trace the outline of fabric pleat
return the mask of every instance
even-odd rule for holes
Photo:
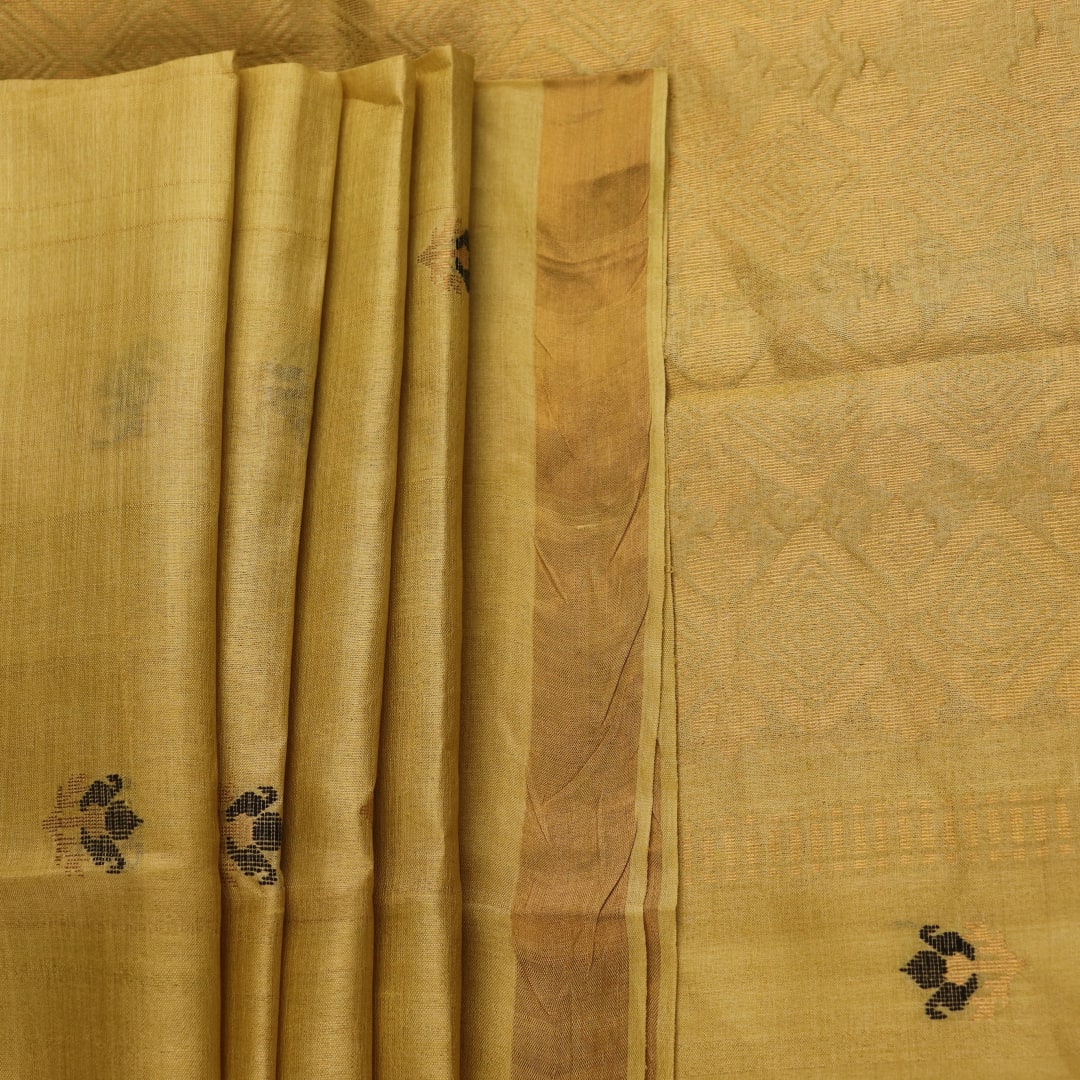
[[[82,82],[0,83],[0,323],[6,344],[0,364],[0,915],[0,1074],[9,1076],[209,1079],[219,1075],[220,988],[216,701],[216,594],[222,400],[232,227],[237,89],[231,54],[215,54],[135,73]]]
[[[446,46],[416,61],[416,99],[410,204],[408,282],[387,652],[375,808],[375,1068],[378,1077],[449,1079],[459,1076],[461,968],[461,893],[458,844],[458,794],[462,593],[461,499],[468,345],[469,213],[473,87],[471,59]]]
[[[168,1076],[252,1080],[528,1078],[669,1079],[674,1075],[676,796],[672,615],[668,554],[663,373],[667,80],[660,69],[536,82],[474,83],[472,58],[448,46],[333,73],[287,62],[236,69],[229,52],[82,82],[0,83],[2,206],[6,319],[19,359],[2,366],[0,498],[6,739],[14,853],[0,878],[0,963],[17,1076],[41,1061],[46,1076]],[[86,1011],[81,1037],[59,1030]],[[15,720],[35,717],[28,742]],[[47,999],[50,1023],[31,1023]]]
[[[275,1077],[282,927],[285,905],[280,859],[298,545],[306,477],[307,451],[318,357],[342,95],[337,76],[286,64],[240,71],[235,201],[225,378],[219,566],[218,687],[222,895],[223,1072],[227,1080],[271,1080]]]
[[[378,754],[397,465],[414,93],[413,63],[399,57],[340,75],[343,95],[318,372],[315,390],[297,583],[292,698],[285,787],[283,873],[286,883],[278,1073],[282,1080],[370,1077],[373,1063],[374,868],[373,807]]]
[[[531,723],[532,605],[534,582],[535,389],[532,368],[536,257],[535,223],[542,85],[525,84],[509,95],[505,86],[479,84],[475,88],[470,234],[472,257],[469,378],[467,394],[463,505],[463,647],[460,752],[460,830],[463,918],[461,1071],[464,1077],[509,1077],[515,961],[510,922],[520,841],[526,809],[524,765]]]

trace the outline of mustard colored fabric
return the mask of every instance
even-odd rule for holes
[[[659,713],[665,552],[662,361],[664,73],[647,71],[594,79],[478,85],[476,90],[472,204],[473,276],[465,476],[465,641],[463,674],[461,843],[464,906],[462,1074],[476,1077],[637,1076],[645,1070],[647,950],[644,911]]]
[[[219,1074],[220,987],[216,683],[216,596],[222,401],[231,245],[237,94],[231,54],[216,54],[89,82],[0,82],[0,321],[7,344],[0,365],[0,847],[0,1072],[7,1076],[212,1078]]]
[[[273,1080],[276,1074],[282,924],[285,910],[285,885],[281,877],[282,815],[289,710],[297,556],[307,470],[307,451],[318,358],[342,96],[337,76],[285,63],[239,73],[239,102],[228,336],[226,346],[218,585],[218,736],[220,781],[222,900],[223,1074],[231,1080]]]
[[[21,0],[0,10],[0,75],[96,75],[234,47],[242,67],[293,60],[333,70],[454,42],[475,57],[469,341],[462,490],[462,667],[458,821],[462,901],[460,1074],[467,1076],[1068,1077],[1080,1070],[1077,861],[1077,628],[1075,349],[1078,323],[1076,111],[1080,18],[1063,0],[600,2],[461,4],[449,0],[187,3],[74,4],[73,0]],[[394,806],[370,728],[390,715],[382,703],[328,749],[306,750],[342,712],[302,703],[296,669],[290,727],[310,803],[302,856],[287,820],[282,867],[374,829],[350,873],[379,889],[380,835],[394,836],[396,866],[418,867],[385,814],[372,823],[341,808],[323,767],[347,774],[361,806]],[[618,692],[600,742],[591,699],[613,684],[613,641],[643,603],[648,630],[615,689],[640,686],[640,726]],[[381,1051],[365,999],[324,1013],[330,1062]],[[376,929],[335,938],[323,980],[333,1001],[378,950]],[[134,801],[134,777],[105,784],[82,812],[89,776],[60,793],[55,823]],[[642,292],[623,264],[663,159],[662,242],[650,210]],[[619,113],[624,85],[661,66],[670,74],[663,142],[657,147],[656,94]],[[619,563],[597,555],[603,515],[573,515],[588,500],[627,509]],[[22,641],[33,601],[14,571],[0,582],[7,641]],[[1,445],[40,454],[22,411]],[[17,328],[8,372],[39,369]],[[435,772],[429,825],[446,810],[449,780]],[[300,600],[344,619],[372,607],[304,601],[302,541]],[[28,504],[22,488],[1,505],[7,530]],[[366,658],[348,674],[373,692],[376,665]],[[8,303],[24,303],[32,279],[18,268]],[[596,231],[623,211],[629,216],[600,251]],[[599,99],[574,111],[570,98],[607,79]],[[640,509],[620,501],[648,465]],[[612,294],[635,296],[596,333]],[[393,555],[368,576],[391,589]],[[371,155],[366,183],[384,184],[383,159]],[[52,566],[37,539],[14,551]],[[316,635],[307,654],[340,671]],[[447,943],[415,941],[431,957]]]
[[[710,625],[710,641],[679,640],[680,678],[716,681],[716,695],[681,725],[679,747],[680,861],[677,1059],[680,1076],[814,1074],[848,1077],[950,1075],[1064,1077],[1076,1072],[1078,884],[1075,868],[1076,791],[1069,776],[1075,743],[1068,720],[1074,677],[1076,491],[1068,480],[1077,470],[1076,371],[1071,348],[994,353],[811,380],[777,394],[736,388],[672,408],[671,433],[703,449],[699,466],[682,474],[679,494],[700,516],[693,540],[674,529],[676,611],[687,626]],[[723,591],[705,587],[721,555],[727,569]]]
[[[89,642],[141,679],[144,662],[188,642],[184,706],[203,705],[203,721],[150,725],[131,703],[120,761],[107,771],[99,727],[73,728],[86,763],[42,756],[52,804],[35,819],[53,874],[96,881],[118,939],[140,923],[118,902],[146,868],[145,838],[163,827],[139,812],[140,776],[197,774],[210,815],[186,817],[185,891],[148,915],[189,928],[156,972],[181,1031],[105,1054],[100,1070],[154,1071],[166,1053],[183,1075],[258,1077],[583,1074],[622,1077],[671,1067],[673,1048],[658,1020],[673,1007],[673,936],[662,898],[671,894],[674,830],[665,833],[664,712],[666,519],[662,369],[666,83],[662,72],[488,87],[476,103],[470,58],[444,47],[414,63],[403,56],[334,75],[287,63],[233,71],[231,54],[96,81],[5,86],[26,119],[37,102],[144,110],[146,124],[183,104],[174,171],[134,158],[157,182],[131,189],[133,166],[119,156],[117,188],[100,197],[60,199],[70,165],[52,160],[82,120],[58,109],[26,121],[23,215],[102,216],[109,228],[51,245],[115,236],[113,276],[89,308],[54,303],[58,285],[15,293],[28,342],[43,302],[72,323],[69,344],[128,321],[161,322],[158,336],[139,341],[67,410],[94,438],[72,449],[52,503],[79,508],[59,535],[81,556],[98,482],[83,466],[123,443],[141,502],[114,483],[98,496],[111,531],[94,549],[104,561],[114,538],[125,579],[141,623],[118,600]],[[89,991],[79,980],[94,955],[62,937],[19,942],[9,918],[4,960],[16,974],[51,954],[76,972],[65,982],[38,970],[39,991],[62,1017]],[[126,233],[192,222],[211,237],[201,247],[148,250],[171,269],[150,310],[127,301],[129,281],[158,280],[122,247]],[[55,611],[14,592],[12,611],[45,613],[78,631],[110,576],[76,560],[69,591],[49,591]],[[522,592],[520,639],[503,636],[489,589],[506,592],[507,539],[539,585]],[[37,532],[11,532],[14,573],[42,580],[72,555]],[[96,1018],[89,1047],[50,1032],[55,1073],[125,1033],[119,998]],[[489,256],[483,306],[470,313],[473,188],[485,207]],[[164,343],[181,311],[207,339],[179,365]],[[529,673],[490,698],[489,669],[522,645]],[[13,470],[4,527],[45,503],[46,484],[27,492]],[[172,388],[172,442],[147,437],[164,370]],[[13,424],[12,455],[32,475],[50,464]],[[98,672],[93,660],[53,653],[42,635],[36,662]],[[524,711],[514,747],[498,734],[505,706]],[[222,213],[193,218],[185,203],[210,190]],[[54,919],[85,918],[78,895],[59,894]],[[482,984],[490,928],[505,972]],[[118,974],[139,969],[105,936],[100,946]],[[153,191],[157,219],[141,220],[129,192]],[[171,468],[188,481],[171,503],[156,489]],[[495,1021],[483,1031],[462,1013],[469,994]],[[204,173],[180,167],[214,135]],[[31,385],[9,366],[21,418]],[[470,414],[470,332],[481,360]],[[521,787],[506,801],[498,786],[520,766]],[[78,702],[98,684],[57,683]],[[26,237],[8,253],[27,262],[38,247]],[[459,753],[462,724],[485,752]],[[13,1033],[28,1039],[26,1014],[13,1009]],[[91,377],[70,360],[62,384]],[[17,693],[40,694],[39,681],[15,682]],[[488,645],[466,652],[466,628]],[[527,411],[506,413],[507,389]],[[520,352],[507,367],[506,330]],[[472,153],[476,117],[487,140]]]
[[[461,990],[461,892],[458,833],[458,796],[462,607],[462,487],[470,288],[469,213],[473,87],[471,59],[447,46],[418,59],[409,219],[407,295],[386,665],[375,806],[375,1075],[386,1078],[459,1077]]]
[[[379,741],[397,466],[415,77],[411,61],[399,57],[340,75],[343,96],[320,347],[299,558],[291,712],[287,766],[282,867],[287,889],[282,968],[278,1075],[283,1080],[371,1077],[373,1064],[374,866],[373,806]]]

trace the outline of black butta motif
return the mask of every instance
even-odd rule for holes
[[[243,843],[227,833],[225,837],[225,849],[232,860],[245,876],[257,876],[261,885],[274,885],[279,879],[278,871],[268,856],[281,850],[283,829],[281,813],[268,809],[278,801],[278,793],[273,786],[260,786],[255,790],[249,790],[237,797],[225,811],[225,823],[233,823],[242,818],[250,819],[250,841]]]
[[[955,1012],[963,1010],[980,985],[977,972],[971,972],[962,983],[949,979],[949,957],[961,956],[973,964],[976,958],[975,948],[959,934],[953,931],[940,932],[938,925],[924,925],[919,932],[920,939],[932,949],[917,952],[900,971],[908,975],[924,990],[935,990],[925,1004],[926,1015],[933,1020],[947,1019],[948,1014],[943,1009]]]
[[[85,791],[79,802],[79,811],[85,814],[95,807],[103,809],[104,831],[91,829],[84,825],[80,827],[80,844],[96,865],[106,867],[108,873],[121,873],[127,864],[118,844],[130,838],[134,832],[143,822],[119,795],[123,787],[123,779],[117,774],[109,774],[106,778],[93,781]]]

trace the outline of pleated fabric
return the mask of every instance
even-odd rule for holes
[[[274,1080],[276,1068],[281,945],[285,900],[280,861],[298,545],[304,496],[313,393],[317,369],[342,96],[338,77],[285,63],[240,72],[234,221],[226,355],[218,579],[218,735],[220,783],[222,899],[223,1071],[228,1080]]]
[[[284,1080],[371,1077],[373,1060],[374,870],[373,807],[378,756],[397,467],[415,78],[411,60],[396,58],[341,74],[342,106],[317,382],[315,390],[297,583],[292,701],[286,775],[284,874],[287,884],[279,1036],[279,1076]]]
[[[387,651],[375,810],[375,1075],[386,1078],[456,1078],[459,1074],[461,971],[461,893],[458,834],[458,750],[462,624],[462,482],[469,311],[469,212],[473,87],[471,59],[447,46],[416,61],[416,98],[410,203],[408,281]]]
[[[216,595],[222,401],[232,225],[237,89],[231,54],[215,54],[85,82],[0,83],[0,319],[6,344],[0,367],[0,1004],[3,1076],[211,1079],[219,1074],[220,999],[216,701]]]
[[[0,929],[15,1074],[156,1076],[268,1080],[371,1077],[668,1077],[673,1074],[675,805],[671,600],[667,579],[663,360],[666,80],[661,70],[541,83],[474,84],[471,58],[447,47],[333,74],[285,63],[234,71],[231,53],[80,83],[4,84],[7,150],[7,320],[20,360],[6,365],[1,464],[5,704],[12,829]],[[116,134],[121,125],[144,134],[130,147]],[[15,718],[37,717],[28,743]]]

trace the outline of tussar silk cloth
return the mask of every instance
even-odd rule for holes
[[[341,74],[343,96],[321,336],[299,554],[292,694],[284,814],[283,875],[287,884],[283,953],[278,1076],[283,1080],[371,1077],[374,960],[373,889],[374,859],[373,809],[381,711],[397,463],[414,95],[413,63],[400,57]]]
[[[1062,400],[1077,334],[1075,89],[1080,71],[1080,24],[1072,5],[1051,0],[783,4],[766,0],[504,3],[465,8],[457,0],[293,3],[241,0],[224,10],[152,0],[87,8],[68,0],[9,3],[0,14],[0,71],[8,75],[99,74],[196,51],[236,47],[244,64],[291,58],[334,68],[452,40],[475,56],[478,76],[528,78],[663,63],[670,69],[669,271],[665,353],[669,400],[667,443],[674,607],[667,617],[678,638],[678,778],[687,793],[680,817],[678,1076],[918,1075],[1066,1076],[1075,1074],[1077,897],[1073,896],[1076,781],[1072,490],[1070,404],[1044,424],[1019,410]],[[504,619],[520,643],[469,653],[474,573],[467,567],[461,834],[465,896],[463,1072],[486,1046],[496,1075],[509,1075],[510,1034],[468,996],[484,961],[511,983],[496,924],[513,900],[512,843],[494,838],[485,863],[470,839],[485,822],[467,806],[488,738],[520,755],[523,714],[486,705],[499,725],[470,740],[469,695],[513,693],[469,673],[470,654],[510,678],[532,678],[520,582],[534,580],[527,555],[511,575],[509,551],[477,545],[510,586],[486,592],[486,620]],[[644,920],[648,983],[672,977],[672,965],[648,966],[676,869],[661,853],[676,834],[660,815],[651,831]],[[914,423],[914,436],[892,426],[892,448],[863,434],[858,416],[828,402],[852,396]],[[1061,374],[1002,391],[993,368],[1060,363]],[[501,417],[522,392],[489,382],[471,393]],[[676,760],[665,748],[661,710],[659,802],[671,811]],[[821,481],[836,438],[864,449]],[[664,997],[646,995],[646,1031],[662,1031]],[[665,633],[661,701],[670,708],[674,662]],[[492,871],[474,911],[467,896],[478,866]],[[490,928],[478,960],[469,941],[480,919]],[[956,530],[978,519],[996,544]],[[911,393],[881,389],[909,368]],[[901,516],[923,514],[930,541]],[[763,568],[746,570],[749,548]]]
[[[680,845],[677,1070],[678,1076],[1070,1077],[1080,1072],[1080,896],[1075,835],[1078,797],[1077,362],[1077,152],[1074,97],[1079,73],[1075,16],[1052,4],[943,5],[842,5],[818,26],[770,8],[755,19],[723,7],[737,34],[709,81],[719,145],[705,156],[715,208],[700,238],[713,252],[708,305],[673,283],[669,324],[669,486],[678,662]],[[672,260],[688,267],[692,248],[678,246],[672,208]]]
[[[215,671],[217,538],[223,377],[231,243],[237,88],[230,54],[186,60],[142,72],[82,82],[0,83],[0,320],[7,345],[0,367],[0,762],[0,1026],[4,1076],[209,1078],[219,1075],[220,977]]]
[[[471,226],[473,264],[464,502],[465,565],[460,818],[464,920],[462,1074],[471,1077],[631,1077],[645,1072],[647,1024],[645,899],[661,692],[665,539],[662,364],[664,73],[650,72],[548,82],[476,85]]]
[[[239,75],[236,178],[224,403],[220,524],[218,686],[222,894],[223,1071],[228,1080],[273,1080],[276,1074],[279,980],[285,896],[279,866],[298,546],[305,485],[312,398],[318,355],[342,95],[338,76],[286,64],[243,70]]]
[[[375,806],[375,1073],[382,1078],[456,1078],[459,1074],[461,958],[461,892],[458,843],[458,750],[462,624],[462,476],[468,346],[469,216],[473,87],[471,59],[446,46],[417,60],[409,229],[408,280],[388,634]]]
[[[687,1077],[750,1076],[1065,1078],[1080,1070],[1080,1012],[1075,701],[1078,687],[1080,500],[1073,479],[1080,468],[1080,387],[1075,346],[1000,352],[823,378],[771,391],[740,389],[686,398],[670,411],[671,436],[700,451],[672,494],[694,509],[695,535],[675,534],[680,673],[707,696],[681,724],[679,748],[680,837],[678,1075]]]

